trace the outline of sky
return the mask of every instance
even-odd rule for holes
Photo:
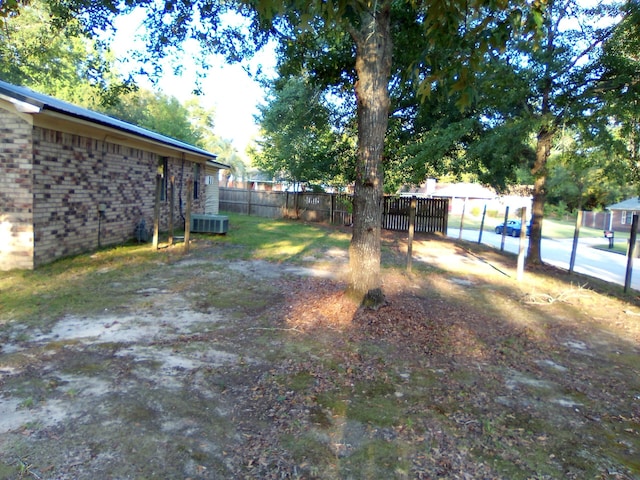
[[[231,141],[242,157],[246,157],[245,152],[247,147],[260,131],[253,117],[258,113],[257,106],[264,101],[264,92],[259,84],[238,64],[228,65],[220,55],[211,55],[208,62],[210,66],[200,84],[202,94],[198,98],[203,107],[215,109],[214,131],[219,137]],[[180,60],[184,72],[179,76],[174,75],[171,67],[167,66],[162,76],[154,87],[147,79],[137,76],[140,86],[169,95],[174,96],[183,102],[192,97],[196,84],[196,70],[195,63],[192,59],[196,49],[194,45],[186,43],[184,57]],[[111,45],[118,58],[128,58],[131,45],[141,45],[140,41],[136,42],[134,38],[142,32],[143,12],[135,12],[130,16],[119,18],[116,23],[117,34]],[[258,54],[249,65],[254,67],[259,64],[267,72],[273,72],[275,65],[275,56],[271,49]],[[136,65],[126,63],[121,66],[123,74],[136,69]]]

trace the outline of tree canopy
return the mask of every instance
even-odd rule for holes
[[[324,98],[322,90],[312,85],[303,77],[291,77],[275,81],[266,104],[259,107],[260,113],[257,119],[261,125],[262,133],[256,150],[253,155],[253,165],[275,178],[295,184],[346,186],[349,169],[343,167],[346,160],[354,156],[341,132],[333,127],[331,106]]]
[[[18,84],[24,84],[36,90],[89,108],[98,109],[114,103],[120,94],[132,90],[132,83],[127,79],[121,79],[114,70],[114,57],[105,46],[95,39],[85,34],[80,19],[70,18],[65,22],[55,20],[56,11],[47,0],[33,0],[29,2],[4,2],[0,12],[0,77],[7,81]]]
[[[621,21],[617,24],[613,34],[605,44],[601,64],[604,72],[595,89],[597,105],[593,109],[598,111],[601,121],[604,126],[603,132],[610,135],[616,155],[625,159],[628,166],[628,181],[634,184],[640,195],[640,4],[636,1],[630,0],[625,4]]]

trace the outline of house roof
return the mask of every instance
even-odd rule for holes
[[[478,184],[470,183],[458,183],[452,184],[435,187],[437,188],[433,195],[435,197],[463,198],[484,199],[492,199],[496,197],[496,195],[494,191]]]
[[[640,197],[636,196],[615,204],[606,207],[607,209],[612,210],[621,210],[640,211]]]
[[[221,168],[229,168],[229,166],[216,161],[217,155],[184,142],[165,136],[130,123],[119,120],[113,117],[83,108],[34,91],[25,87],[17,86],[0,80],[0,98],[7,100],[20,112],[30,114],[37,114],[48,111],[54,112],[102,126],[111,128],[164,145],[177,150],[184,151],[206,158],[208,164]]]

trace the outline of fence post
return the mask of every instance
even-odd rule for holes
[[[576,226],[574,231],[574,235],[570,260],[569,272],[572,273],[574,269],[575,261],[579,238],[580,229],[581,223],[582,225],[583,211],[579,209],[577,216],[576,222]]]
[[[449,205],[449,199],[445,198],[446,199],[442,199],[442,200],[444,204],[442,208],[443,212],[442,215],[443,220],[444,218],[443,227],[443,232],[446,237],[448,229]]]
[[[482,240],[483,231],[486,213],[487,209],[487,205],[485,203],[484,207],[481,222],[479,233],[478,244],[481,244]]]
[[[335,193],[331,193],[330,196],[330,205],[329,220],[330,224],[334,225],[334,220],[335,200]]]
[[[417,201],[415,195],[411,199],[409,215],[409,223],[408,228],[409,234],[408,238],[407,261],[407,265],[406,269],[410,274],[412,270],[412,247],[414,235],[415,226],[416,208]]]
[[[503,228],[501,234],[501,246],[500,251],[504,251],[505,240],[506,236],[506,232],[507,228],[506,229],[508,219],[509,211],[509,206],[506,206],[505,210],[505,214],[503,224]]]
[[[633,260],[635,256],[635,249],[637,236],[638,222],[638,214],[633,214],[632,221],[631,229],[630,242],[628,252],[627,266],[625,280],[624,291],[626,294],[631,284],[633,263]]]
[[[459,240],[462,239],[462,235],[464,220],[466,207],[467,199],[466,197],[463,202],[463,206],[462,211],[460,222],[459,234],[458,238]]]

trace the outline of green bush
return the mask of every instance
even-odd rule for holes
[[[547,218],[561,219],[568,220],[574,216],[571,210],[565,202],[561,200],[556,204],[545,204],[544,213]]]

